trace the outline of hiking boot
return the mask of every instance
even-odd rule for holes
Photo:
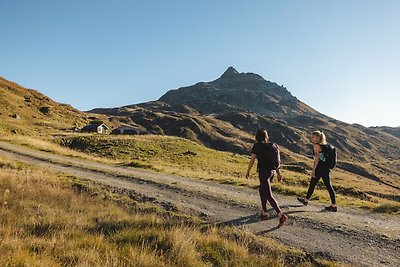
[[[288,218],[287,216],[283,214],[280,218],[279,216],[279,223],[277,227],[279,228],[285,225],[285,224],[288,219]]]
[[[258,217],[261,221],[266,220],[268,219],[268,215],[265,211],[261,211],[260,213],[259,211]]]
[[[308,200],[305,198],[301,197],[297,197],[297,200],[303,204],[304,205],[308,205]]]
[[[325,211],[333,212],[337,212],[337,207],[329,206],[327,207],[325,207]]]

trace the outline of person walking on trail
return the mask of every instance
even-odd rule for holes
[[[279,148],[276,144],[269,142],[268,132],[264,128],[260,128],[255,135],[256,142],[253,146],[251,153],[251,158],[249,162],[246,175],[246,179],[249,179],[251,170],[256,158],[257,160],[257,169],[259,176],[259,192],[261,200],[262,210],[259,215],[262,220],[268,219],[267,210],[267,200],[278,215],[279,221],[278,228],[283,226],[289,218],[285,215],[284,215],[272,194],[271,186],[271,182],[276,171],[278,180],[281,181],[282,177],[279,171],[280,156],[279,152]]]
[[[307,205],[309,200],[313,193],[316,185],[322,176],[322,178],[325,186],[329,193],[331,201],[331,205],[325,208],[326,211],[336,212],[337,210],[335,195],[335,193],[330,180],[330,169],[333,168],[336,163],[336,151],[332,146],[327,143],[325,134],[321,131],[314,131],[311,136],[311,142],[313,143],[313,147],[314,161],[311,175],[311,179],[307,194],[305,197],[298,197],[298,202],[299,201],[305,205]],[[329,151],[334,151],[332,153]]]

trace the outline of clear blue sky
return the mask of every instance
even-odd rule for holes
[[[252,72],[285,86],[296,97],[324,114],[349,123],[357,123],[367,126],[385,125],[400,126],[399,98],[400,94],[400,1],[395,0],[281,1],[238,1],[234,0],[190,1],[79,0],[60,1],[54,0],[5,0],[0,2],[0,76],[41,92],[59,102],[67,103],[81,110],[88,110],[97,107],[113,107],[143,102],[157,99],[168,90],[216,79],[230,66],[234,66],[239,72]]]

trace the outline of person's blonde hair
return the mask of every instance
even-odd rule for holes
[[[327,144],[326,135],[321,131],[315,131],[311,134],[314,135],[318,136],[320,140],[319,143],[321,145],[325,145]]]

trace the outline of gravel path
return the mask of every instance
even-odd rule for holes
[[[266,235],[276,239],[291,247],[299,248],[311,254],[341,261],[356,266],[400,266],[400,217],[374,213],[358,209],[339,207],[338,213],[331,213],[323,212],[323,205],[313,203],[305,207],[299,204],[294,197],[274,194],[284,211],[289,217],[288,225],[280,229],[276,228],[278,221],[272,209],[269,211],[270,219],[260,222],[255,214],[259,208],[259,202],[258,191],[254,189],[221,184],[203,180],[157,173],[136,169],[113,166],[34,150],[4,142],[0,142],[0,155],[30,164],[73,175],[79,178],[90,180],[118,191],[130,194],[143,201],[150,201],[168,207],[172,207],[181,211],[197,215],[211,222],[224,225],[231,225],[248,230],[260,235]]]

